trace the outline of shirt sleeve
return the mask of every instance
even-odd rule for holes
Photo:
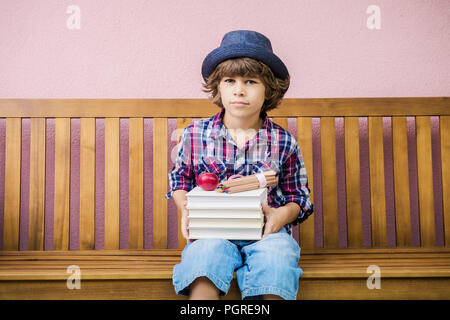
[[[191,154],[190,129],[189,131],[190,125],[184,129],[179,142],[177,146],[178,151],[174,166],[172,170],[168,175],[169,181],[169,186],[170,190],[165,196],[166,200],[172,198],[174,191],[180,189],[184,190],[189,191],[194,188],[194,183],[195,179],[193,167],[192,165]]]
[[[308,186],[308,181],[306,171],[300,149],[297,143],[282,166],[279,176],[279,183],[284,199],[284,203],[281,205],[285,205],[290,202],[296,202],[300,207],[300,211],[296,220],[292,222],[293,225],[297,225],[307,219],[314,211],[314,207],[310,200],[310,190]]]

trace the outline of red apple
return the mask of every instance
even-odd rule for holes
[[[219,183],[219,179],[216,174],[204,172],[199,175],[198,180],[198,184],[203,190],[208,191],[212,191],[216,189]]]

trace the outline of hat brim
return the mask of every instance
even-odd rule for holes
[[[287,68],[280,58],[273,53],[258,46],[252,46],[247,44],[246,46],[240,45],[221,46],[215,49],[207,55],[202,64],[202,76],[206,83],[208,77],[210,76],[218,64],[228,59],[243,57],[249,57],[262,62],[269,66],[276,77],[285,80],[289,75]]]

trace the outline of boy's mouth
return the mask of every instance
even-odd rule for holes
[[[231,103],[232,105],[243,106],[248,105],[248,103],[236,101],[232,101]]]

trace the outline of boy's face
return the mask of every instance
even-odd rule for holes
[[[223,105],[227,113],[231,116],[238,118],[244,118],[259,117],[259,115],[265,99],[265,85],[259,78],[235,76],[228,76],[221,79],[219,86],[219,90]]]

